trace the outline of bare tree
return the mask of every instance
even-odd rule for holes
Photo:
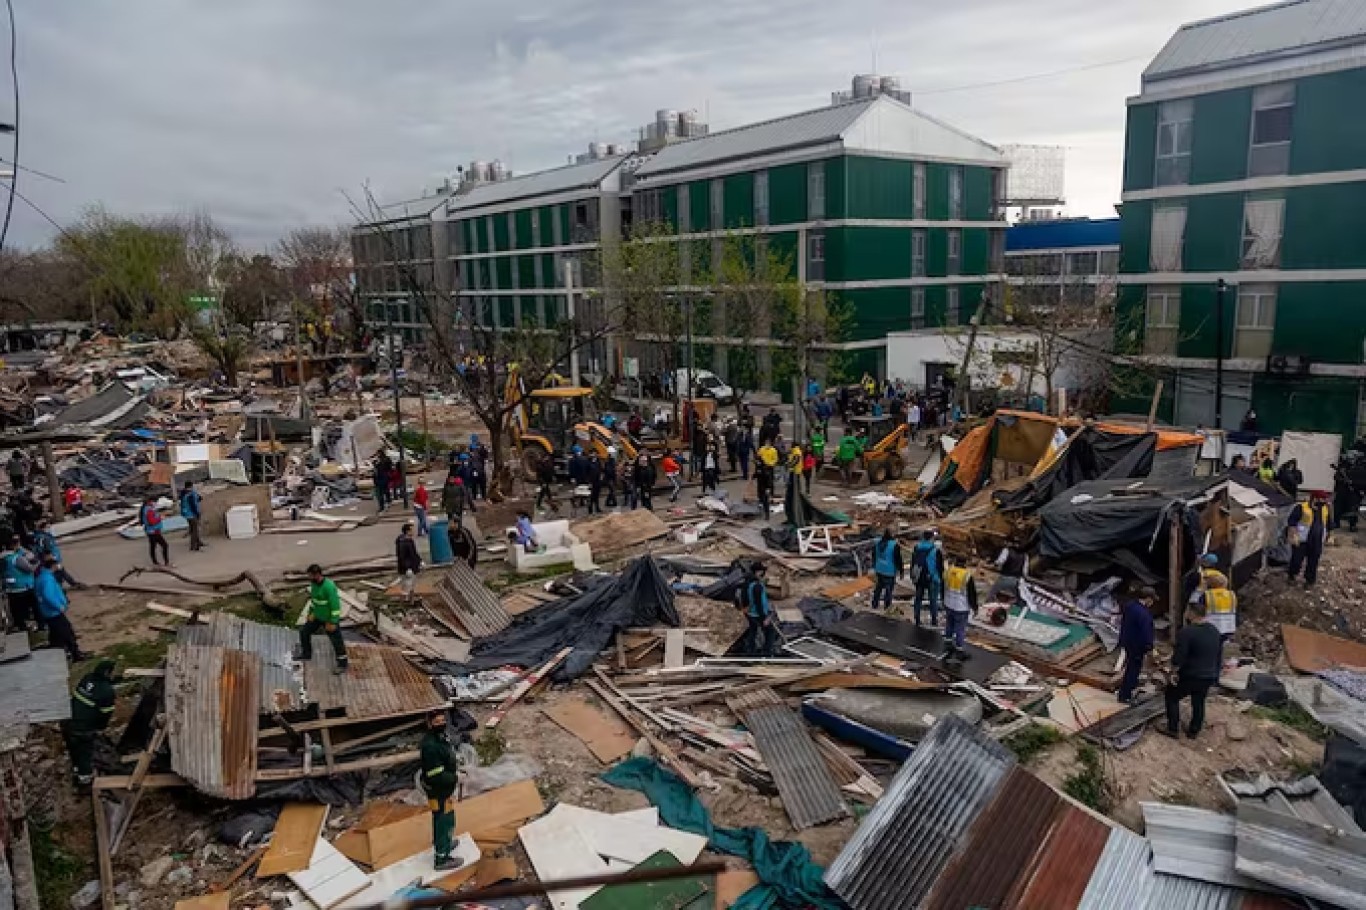
[[[353,267],[349,231],[342,227],[306,227],[291,231],[278,243],[278,258],[293,299],[301,306],[306,314],[328,329],[324,336],[340,334],[339,330],[344,329],[350,350],[359,350],[362,345],[364,317],[358,292],[351,279]]]
[[[804,334],[793,324],[798,302],[802,299],[793,257],[774,248],[765,236],[757,234],[730,234],[722,240],[720,261],[714,264],[711,278],[718,310],[725,315],[717,333],[725,335],[729,344],[729,382],[735,388],[737,412],[744,392],[758,388],[760,381],[759,344],[772,344],[776,328],[785,327],[791,340]]]

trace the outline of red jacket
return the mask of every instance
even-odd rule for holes
[[[414,491],[413,499],[415,506],[425,509],[428,507],[429,499],[429,492],[425,486],[420,486]]]

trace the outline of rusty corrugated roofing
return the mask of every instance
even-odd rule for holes
[[[165,692],[167,720],[173,770],[208,795],[231,799],[247,799],[255,793],[260,667],[260,658],[255,654],[210,646],[174,645],[168,650]]]
[[[784,806],[795,828],[800,830],[848,815],[849,811],[804,723],[786,706],[779,704],[754,708],[745,715],[745,722],[754,738],[757,747],[777,786]]]
[[[1016,897],[1009,905],[1016,910],[1055,910],[1059,908],[1075,908],[1080,904],[1110,836],[1111,828],[1088,813],[1069,804],[1065,804],[1050,832],[1048,839],[1040,848],[1038,860],[1032,875],[1026,880],[1017,882]]]
[[[287,627],[257,623],[229,613],[215,612],[203,617],[204,622],[182,625],[177,634],[177,642],[184,645],[215,646],[258,654],[261,670],[259,710],[263,713],[295,711],[306,706],[302,689],[302,676],[293,657],[293,651],[298,642],[298,631]]]
[[[474,638],[492,635],[508,627],[511,623],[511,617],[498,599],[466,563],[457,559],[437,585],[437,596],[463,628]]]
[[[995,793],[1014,759],[1008,750],[955,715],[941,719],[921,742],[825,874],[826,884],[855,910],[901,910],[919,905],[961,841],[966,831]]]
[[[1028,880],[1042,848],[1046,848],[1051,830],[1063,807],[1063,801],[1048,785],[1018,766],[1013,766],[1006,774],[994,797],[969,828],[964,842],[939,876],[923,905],[928,910],[958,910],[969,907],[1007,907],[1018,880]]]
[[[348,719],[382,718],[418,714],[446,703],[435,690],[429,677],[418,670],[403,657],[400,649],[372,644],[348,643],[349,670],[344,674],[334,674],[335,660],[329,639],[318,637],[314,643],[314,657],[305,666],[305,687],[308,700],[317,703],[322,713],[343,712]]]

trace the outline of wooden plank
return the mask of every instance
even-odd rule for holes
[[[811,692],[834,688],[854,688],[891,689],[915,691],[936,690],[946,688],[948,684],[924,682],[897,676],[887,676],[871,674],[839,673],[828,673],[787,684],[783,687],[793,692]]]
[[[829,586],[819,591],[821,596],[834,600],[841,600],[862,592],[870,590],[874,587],[874,580],[871,574],[859,576],[850,580]]]
[[[92,789],[92,805],[94,812],[95,840],[100,881],[102,910],[115,910],[115,889],[111,855],[108,847],[109,841],[108,818],[98,790]]]
[[[255,877],[261,879],[307,869],[328,814],[328,807],[322,804],[291,803],[285,806],[277,821],[269,848],[260,863]]]
[[[700,780],[669,746],[649,731],[647,727],[633,715],[625,703],[609,692],[607,688],[595,680],[587,680],[589,687],[647,740],[663,762],[673,770],[690,786],[695,788],[701,785]]]
[[[141,788],[162,788],[188,786],[189,782],[179,775],[168,772],[146,775],[141,784]],[[92,786],[93,791],[127,789],[131,779],[130,775],[109,776],[97,777]]]
[[[513,690],[486,721],[484,725],[486,729],[495,729],[515,704],[562,662],[566,659],[573,649],[566,647],[559,652],[542,666],[536,669],[526,676]]]
[[[331,776],[336,773],[336,760],[330,733],[330,728],[323,728],[319,733],[324,754],[325,762],[325,767],[328,775]]]
[[[814,668],[809,668],[740,685],[726,688],[717,692],[688,696],[669,702],[670,707],[679,708],[713,700],[721,693],[733,696],[755,691],[767,687],[781,687],[837,671],[863,666],[872,660],[871,655]]]
[[[368,770],[389,767],[414,761],[420,759],[420,752],[414,750],[351,762],[336,764],[337,773]],[[313,768],[306,773],[300,768],[286,768],[284,769],[267,769],[258,771],[255,778],[258,782],[303,779],[310,777],[321,777],[328,776],[327,768]]]
[[[715,877],[716,907],[720,910],[725,910],[733,905],[742,895],[760,882],[758,875],[752,870],[748,869],[740,870],[728,870]]]
[[[475,835],[509,825],[518,825],[545,812],[545,806],[534,781],[524,780],[456,802],[456,834],[471,833]]]
[[[226,892],[217,892],[178,901],[174,906],[174,910],[229,910],[232,896]]]
[[[369,877],[325,840],[318,839],[307,868],[289,873],[288,877],[309,899],[320,910],[328,910],[369,887],[370,881]]]
[[[228,892],[234,884],[247,873],[254,864],[258,862],[268,849],[268,845],[262,845],[257,848],[223,880],[214,884],[212,888],[214,892]]]
[[[113,834],[110,845],[111,855],[117,852],[129,827],[144,790],[142,784],[148,773],[152,760],[164,744],[167,734],[167,729],[164,715],[158,715],[156,720],[157,725],[148,748],[140,754],[129,782],[129,789],[132,793],[125,806],[124,811]]]
[[[630,728],[618,718],[605,714],[580,699],[567,698],[552,706],[542,708],[542,712],[556,724],[579,739],[599,761],[609,764],[630,753],[634,747],[637,737],[632,734]]]
[[[197,612],[162,604],[154,601],[150,601],[145,605],[145,609],[155,612],[186,619],[193,619],[197,614]]]
[[[680,629],[671,629],[666,632],[665,641],[664,668],[678,668],[684,666],[685,650],[685,633]]]

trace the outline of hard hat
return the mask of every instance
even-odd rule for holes
[[[1218,566],[1218,556],[1213,553],[1206,553],[1201,556],[1201,564],[1207,566]]]
[[[578,445],[574,445],[572,448],[572,453],[577,455],[582,453],[582,448]]]
[[[617,450],[615,446],[607,446],[607,454],[613,457],[617,454]]]

